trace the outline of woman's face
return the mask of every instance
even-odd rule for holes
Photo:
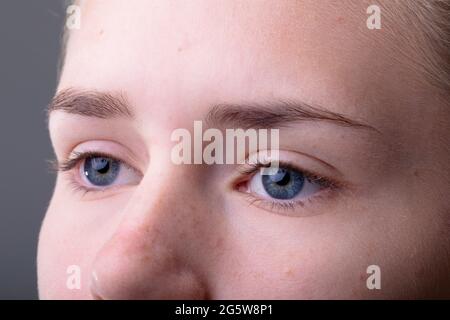
[[[81,4],[81,29],[71,31],[64,68],[49,123],[51,138],[61,171],[40,233],[38,259],[39,292],[41,298],[100,298],[104,299],[151,298],[273,299],[336,298],[405,298],[450,296],[449,263],[450,180],[449,149],[450,124],[448,107],[407,58],[415,52],[401,52],[392,35],[401,27],[384,19],[380,30],[369,30],[366,25],[368,3],[332,4],[328,1],[137,1],[125,5],[118,1],[87,1]],[[192,132],[195,120],[202,121],[203,128],[232,129],[238,128],[279,129],[279,155],[281,176],[264,176],[247,164],[175,164],[171,153],[178,142],[171,139],[175,129],[184,128]],[[368,289],[368,266],[378,265],[382,289]],[[73,264],[79,267],[81,286],[75,289],[68,284]]]

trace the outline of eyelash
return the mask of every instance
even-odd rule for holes
[[[320,175],[307,170],[302,169],[292,163],[279,160],[279,167],[286,169],[298,171],[303,174],[305,178],[310,182],[314,182],[319,184],[321,191],[317,194],[305,200],[268,200],[257,197],[247,192],[241,192],[249,203],[260,207],[263,209],[269,209],[269,211],[284,212],[294,211],[298,206],[303,207],[308,203],[322,199],[323,199],[332,192],[340,189],[343,185],[342,183],[335,180]],[[250,181],[251,178],[262,168],[266,168],[270,167],[271,163],[251,163],[253,164],[246,163],[244,168],[238,170],[243,177],[239,178],[237,182],[234,185],[235,189],[239,189],[239,186]]]
[[[79,166],[82,161],[90,157],[104,157],[112,159],[118,161],[122,165],[128,166],[125,162],[110,154],[104,152],[92,151],[87,151],[83,152],[72,152],[71,156],[67,159],[63,161],[59,162],[56,160],[51,161],[51,165],[55,172],[63,172],[68,173]],[[87,187],[80,184],[72,173],[69,176],[69,182],[71,187],[74,192],[82,192],[82,196],[90,192],[99,192],[104,191],[112,187],[99,188],[101,187]]]
[[[307,170],[302,169],[292,163],[284,161],[279,161],[279,167],[300,172],[310,182],[318,183],[320,186],[320,191],[315,195],[305,200],[271,200],[263,199],[247,192],[241,192],[250,204],[266,209],[272,212],[285,212],[294,211],[298,206],[303,207],[308,203],[325,198],[331,192],[340,189],[343,185],[341,182],[325,177]],[[122,165],[128,166],[127,163],[108,153],[95,151],[87,151],[83,152],[72,152],[72,155],[66,160],[59,162],[55,160],[51,162],[52,168],[58,172],[69,172],[81,165],[82,161],[90,157],[106,157],[117,161]],[[248,183],[255,174],[262,168],[269,167],[272,163],[246,163],[238,169],[240,176],[234,184],[233,189],[238,190],[243,183]],[[75,177],[75,173],[69,176],[71,186],[74,192],[82,192],[84,195],[90,192],[101,192],[112,187],[99,188],[83,186]]]

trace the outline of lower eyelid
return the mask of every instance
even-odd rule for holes
[[[333,200],[336,195],[334,190],[330,189],[321,191],[308,199],[300,200],[287,200],[283,201],[277,200],[269,200],[255,197],[255,196],[249,193],[241,193],[241,195],[246,202],[257,208],[272,214],[277,214],[290,217],[306,217],[319,215],[327,212],[321,205]]]
[[[100,200],[100,199],[108,197],[121,193],[129,187],[134,187],[131,185],[114,185],[106,187],[86,186],[79,181],[79,177],[74,176],[74,171],[69,171],[67,172],[62,172],[63,175],[66,175],[65,180],[72,192],[80,196],[80,200],[87,201]]]

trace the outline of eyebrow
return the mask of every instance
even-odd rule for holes
[[[215,105],[208,114],[206,118],[207,125],[213,126],[218,123],[223,124],[233,123],[234,125],[245,129],[252,128],[259,129],[264,128],[268,129],[278,127],[286,127],[293,123],[301,121],[322,121],[329,122],[344,127],[350,127],[356,129],[365,129],[380,133],[377,129],[362,121],[358,121],[350,118],[339,113],[327,110],[322,107],[312,105],[301,101],[291,100],[279,100],[256,104],[255,103],[243,104],[223,104]]]
[[[105,119],[120,117],[132,118],[134,117],[129,104],[124,94],[120,92],[102,92],[94,90],[86,90],[70,88],[59,91],[51,101],[47,108],[47,115],[49,116],[52,111],[60,110],[72,114],[74,114]]]
[[[361,121],[355,120],[336,112],[329,111],[322,107],[295,100],[277,100],[263,103],[232,104],[226,103],[214,105],[205,117],[205,124],[211,127],[229,125],[246,129],[252,128],[259,129],[264,128],[268,129],[286,127],[293,123],[301,121],[323,121],[332,123],[336,125],[358,129],[365,129],[380,133],[377,129]],[[92,90],[84,90],[72,88],[68,88],[57,93],[50,103],[47,109],[48,116],[53,111],[60,110],[68,113],[103,119],[108,119],[118,117],[134,118],[131,108],[124,94],[120,92],[109,93]]]

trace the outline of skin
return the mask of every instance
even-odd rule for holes
[[[398,47],[383,34],[384,30],[368,30],[366,24],[368,4],[358,1],[349,6],[321,1],[134,1],[124,6],[122,1],[87,1],[81,4],[82,28],[71,32],[61,79],[57,91],[72,88],[125,93],[136,120],[124,118],[102,119],[70,114],[61,110],[50,113],[49,126],[57,161],[66,160],[72,151],[85,148],[114,153],[143,175],[140,182],[107,190],[84,193],[73,189],[69,180],[70,172],[60,172],[40,234],[38,254],[39,296],[43,299],[282,299],[309,299],[450,298],[449,262],[450,188],[450,125],[449,108],[430,84],[420,81],[424,77],[404,59],[399,62],[391,57],[400,55]],[[269,99],[293,99],[306,101],[365,123],[376,129],[371,131],[340,126],[327,121],[301,121],[280,130],[281,159],[287,158],[301,168],[344,183],[338,188],[309,199],[288,212],[254,200],[262,197],[235,188],[239,165],[176,165],[171,162],[171,133],[178,128],[192,129],[194,120],[203,119],[213,104],[250,102],[258,103]],[[381,290],[369,290],[366,285],[369,265],[379,265],[381,272]],[[81,267],[81,290],[69,290],[66,284],[70,264]]]

